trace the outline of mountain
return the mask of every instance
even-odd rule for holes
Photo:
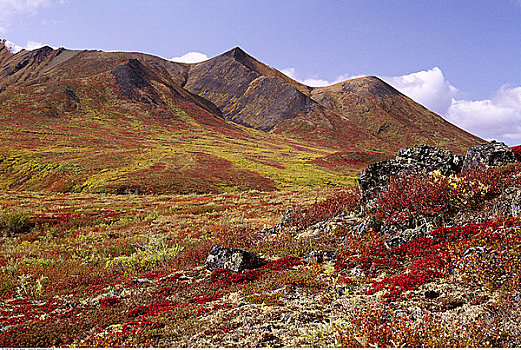
[[[5,40],[0,42],[0,189],[71,191],[162,193],[216,192],[252,189],[262,190],[307,188],[326,184],[341,185],[352,183],[361,167],[371,162],[388,158],[400,147],[421,143],[440,146],[459,153],[482,140],[456,127],[397,91],[376,77],[359,78],[322,88],[311,88],[296,81],[257,60],[238,47],[203,62],[192,64],[177,63],[143,53],[56,49],[47,46],[31,51],[13,51]]]

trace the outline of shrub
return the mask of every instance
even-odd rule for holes
[[[510,148],[512,149],[512,150],[518,159],[521,159],[521,145],[516,146]]]
[[[379,194],[379,203],[371,212],[384,221],[388,224],[407,224],[419,216],[430,217],[452,213],[464,208],[469,209],[475,207],[481,203],[485,197],[495,195],[500,192],[501,184],[497,175],[497,169],[477,167],[456,175],[444,176],[438,170],[427,174],[408,174],[401,177],[394,177],[390,179],[389,186],[387,190]]]
[[[30,220],[30,216],[25,212],[17,210],[5,210],[0,212],[0,229],[6,231],[10,233],[21,233],[26,232],[30,229],[32,225]]]
[[[316,199],[314,204],[307,206],[298,206],[294,208],[290,218],[288,220],[287,224],[295,226],[299,229],[305,228],[315,223],[326,220],[348,210],[352,210],[357,203],[358,197],[358,191],[340,191],[320,202]]]
[[[154,249],[143,249],[129,256],[120,256],[106,262],[106,267],[118,266],[128,268],[135,270],[146,267],[152,267],[166,264],[171,261],[176,259],[184,247],[177,245],[170,247],[163,245]]]

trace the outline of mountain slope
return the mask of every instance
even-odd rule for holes
[[[235,48],[212,59],[190,66],[187,82],[184,86],[187,90],[212,101],[220,108],[227,119],[249,127],[264,131],[268,131],[283,120],[307,113],[316,103],[305,93],[309,94],[309,88],[285,76],[281,73],[261,63],[254,59],[239,48]]]
[[[402,145],[415,143],[419,144],[423,143],[440,146],[457,152],[471,144],[481,142],[482,140],[450,123],[441,117],[401,93],[388,84],[376,77],[364,77],[341,82],[331,86],[315,88],[311,91],[313,99],[337,113],[345,116],[360,128],[390,144]]]
[[[399,92],[376,77],[370,77],[346,81],[335,85],[323,88],[310,88],[259,62],[239,48],[235,48],[214,58],[190,66],[187,81],[184,88],[213,102],[219,107],[226,119],[260,130],[287,134],[334,147],[366,149],[371,148],[386,152],[415,143],[426,143],[450,148],[456,151],[461,151],[470,145],[483,141],[456,127]]]
[[[308,188],[326,184],[343,185],[352,183],[360,168],[371,161],[385,159],[400,147],[421,142],[445,146],[460,152],[481,140],[463,132],[401,94],[388,94],[382,98],[370,88],[356,87],[346,92],[337,86],[313,89],[295,81],[236,48],[212,59],[196,64],[183,64],[140,53],[110,52],[43,48],[14,54],[0,40],[0,189],[159,193],[216,192],[251,189],[263,190]],[[385,133],[374,129],[374,125],[391,125]],[[350,101],[357,98],[362,102],[352,105]],[[359,85],[353,80],[343,84]],[[379,82],[371,77],[371,85]]]

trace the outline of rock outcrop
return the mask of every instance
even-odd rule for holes
[[[395,159],[371,164],[362,172],[358,181],[362,207],[372,212],[378,205],[378,195],[387,189],[390,178],[394,176],[398,177],[410,173],[419,173],[437,171],[444,175],[456,174],[462,171],[479,165],[492,166],[502,166],[516,161],[516,157],[513,151],[502,142],[494,141],[469,148],[465,157],[452,154],[454,153],[425,145],[400,149]],[[384,244],[390,249],[417,238],[426,236],[434,229],[443,224],[446,218],[441,216],[433,217],[417,215],[403,223],[389,226],[384,223],[380,227],[376,227],[374,220],[370,217],[351,229],[351,233],[362,235],[370,228],[377,230],[388,237]],[[502,199],[488,212],[491,217],[498,215],[511,216],[519,216],[521,212],[521,190],[515,189],[506,189],[511,193],[505,193]]]
[[[266,261],[255,254],[250,252],[234,248],[224,247],[215,245],[211,249],[205,263],[207,269],[211,271],[222,269],[228,269],[237,272],[245,270],[254,269],[262,266],[266,264]]]
[[[516,157],[513,151],[505,144],[503,142],[491,141],[491,142],[468,148],[463,167],[466,170],[479,165],[494,166],[502,166],[516,161]]]
[[[492,218],[495,216],[502,216],[509,217],[507,216],[516,217],[521,217],[521,188],[509,187],[504,190],[502,195],[497,203],[492,208],[489,213],[489,217]]]
[[[440,171],[444,175],[461,172],[464,160],[464,156],[455,155],[449,151],[426,145],[422,145],[409,148],[404,148],[400,149],[395,159],[371,164],[361,172],[358,182],[358,187],[360,191],[362,201],[366,202],[371,199],[376,197],[380,192],[386,188],[391,177],[413,172],[428,172],[436,170]]]

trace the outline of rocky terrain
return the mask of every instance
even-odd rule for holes
[[[521,233],[521,168],[519,147],[511,149],[496,141],[469,148],[464,157],[426,145],[400,149],[395,158],[370,165],[361,173],[357,188],[333,189],[315,196],[302,191],[172,197],[98,197],[62,195],[44,206],[33,192],[2,199],[1,204],[8,209],[6,202],[30,212],[26,218],[4,209],[2,223],[0,344],[4,346],[173,347],[331,347],[519,347],[521,338],[519,300]],[[113,210],[101,210],[108,202]]]

